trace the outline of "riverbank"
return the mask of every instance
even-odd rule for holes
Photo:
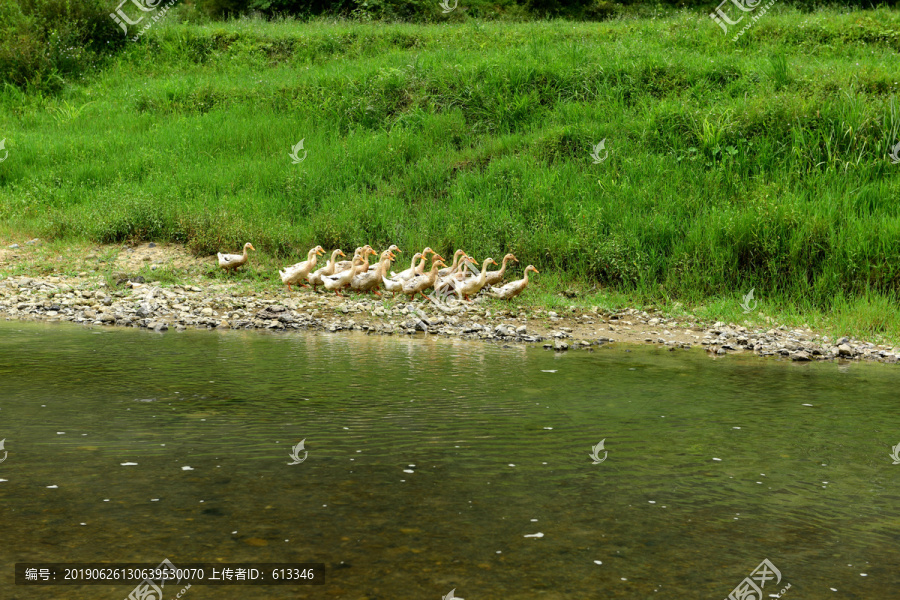
[[[896,11],[828,9],[805,14],[779,4],[734,44],[705,11],[592,23],[567,22],[402,24],[245,19],[205,24],[180,23],[173,13],[85,76],[67,78],[58,94],[11,91],[0,100],[5,146],[0,174],[0,227],[61,243],[184,243],[198,257],[241,248],[246,241],[286,265],[311,246],[433,248],[443,254],[462,248],[480,258],[511,253],[560,283],[618,291],[645,304],[704,304],[727,297],[734,307],[752,288],[766,313],[823,314],[848,336],[900,336],[896,239],[900,233],[900,165],[891,158],[900,139],[899,80],[895,71],[900,17]]]
[[[480,297],[470,304],[440,306],[421,300],[348,294],[344,297],[303,289],[290,293],[265,269],[248,269],[229,278],[214,266],[213,258],[196,258],[179,245],[142,244],[134,247],[105,246],[86,252],[84,248],[70,248],[65,253],[36,240],[0,251],[0,316],[7,319],[70,322],[87,326],[121,326],[147,328],[161,333],[195,328],[290,330],[357,331],[383,335],[435,335],[500,343],[534,343],[555,351],[590,350],[608,343],[653,344],[673,350],[701,347],[714,356],[745,352],[799,361],[822,360],[870,360],[893,363],[900,359],[900,347],[825,334],[808,328],[790,327],[760,313],[765,325],[713,321],[684,312],[604,306],[600,295],[582,296],[562,305],[548,305],[533,288],[511,303]]]

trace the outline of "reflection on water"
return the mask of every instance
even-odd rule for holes
[[[896,367],[881,365],[790,364],[747,357],[713,361],[701,353],[612,348],[566,353],[447,340],[338,334],[277,335],[254,332],[189,332],[160,335],[145,331],[95,330],[40,324],[0,323],[0,434],[10,455],[0,468],[0,589],[2,598],[125,598],[127,587],[16,588],[11,582],[16,561],[219,562],[323,562],[329,566],[324,587],[191,587],[190,598],[439,598],[453,589],[462,598],[723,598],[766,557],[792,586],[785,598],[890,598],[899,583],[900,504],[897,489],[900,467],[891,465],[890,449],[900,441]],[[304,439],[308,459],[292,466],[291,447]],[[589,454],[602,438],[609,458],[595,466]]]

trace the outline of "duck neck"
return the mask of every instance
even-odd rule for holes
[[[502,277],[507,267],[507,263],[509,259],[508,257],[504,257],[501,264],[501,268],[499,270],[499,275]]]
[[[488,261],[487,260],[483,263],[482,267],[481,272],[480,271],[478,282],[483,285],[485,282],[487,274]]]
[[[389,257],[385,257],[380,261],[377,272],[378,278],[383,277],[390,267],[392,261]]]

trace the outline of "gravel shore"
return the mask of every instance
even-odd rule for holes
[[[346,298],[304,290],[289,295],[280,287],[268,294],[236,290],[233,282],[198,285],[163,285],[138,277],[119,281],[111,286],[100,277],[51,278],[9,277],[0,282],[0,314],[7,319],[69,322],[91,326],[120,326],[145,328],[158,332],[179,331],[191,328],[342,331],[354,330],[383,335],[434,335],[503,343],[539,343],[552,351],[590,350],[599,345],[615,342],[654,344],[673,350],[700,346],[714,356],[742,352],[800,361],[823,360],[868,360],[897,363],[900,349],[846,338],[832,340],[808,330],[775,326],[766,330],[753,331],[738,325],[721,323],[703,324],[691,319],[676,320],[632,309],[611,313],[599,309],[579,310],[573,307],[560,314],[513,303],[501,310],[484,307],[480,297],[472,305],[439,305],[419,299],[411,303],[402,298],[384,301],[372,296],[351,296]]]

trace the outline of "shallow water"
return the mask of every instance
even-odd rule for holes
[[[567,353],[448,340],[339,334],[269,334],[257,332],[153,332],[0,321],[0,436],[9,455],[0,465],[0,598],[124,599],[133,586],[29,587],[13,585],[13,564],[26,561],[201,562],[325,562],[325,585],[313,587],[191,587],[186,598],[440,598],[455,587],[457,598],[724,598],[766,557],[781,573],[786,598],[892,598],[900,581],[900,465],[891,465],[890,448],[900,442],[899,367],[875,364],[794,364],[750,357],[713,360],[701,352],[618,347]],[[289,466],[291,446],[304,439],[308,459]],[[591,448],[605,438],[606,461],[592,465]]]

